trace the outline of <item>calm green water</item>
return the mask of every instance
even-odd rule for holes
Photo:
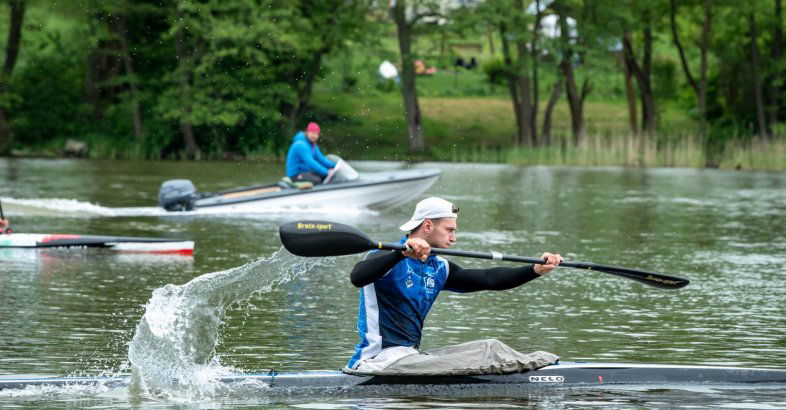
[[[786,368],[786,175],[711,170],[523,167],[439,163],[411,165],[442,168],[444,177],[429,192],[454,202],[461,207],[457,248],[535,256],[546,249],[576,259],[659,271],[692,279],[692,285],[680,291],[663,291],[600,273],[563,269],[512,291],[460,294],[443,293],[428,318],[423,349],[494,336],[521,351],[548,350],[567,360],[728,365]],[[189,237],[197,242],[194,257],[134,256],[98,251],[0,251],[0,374],[89,375],[127,371],[128,344],[154,290],[166,284],[182,284],[200,275],[232,268],[269,256],[280,249],[277,226],[305,215],[278,210],[264,214],[169,216],[153,208],[159,184],[165,179],[191,178],[200,190],[216,190],[278,179],[280,164],[242,163],[113,162],[56,160],[0,160],[0,198],[16,232]],[[346,276],[359,257],[353,255],[320,265],[271,291],[232,306],[224,318],[216,353],[222,364],[245,370],[339,369],[353,352],[358,295]],[[432,391],[406,396],[378,391],[366,397],[215,397],[215,404],[266,405],[332,408],[473,406],[570,407],[578,405],[664,407],[703,405],[786,407],[786,393],[782,389],[701,388],[675,386],[669,389],[618,388],[500,393],[493,398]],[[25,394],[0,393],[0,405],[9,406],[167,407],[174,404],[117,391],[38,391]],[[403,208],[380,212],[329,208],[315,217],[357,225],[380,240],[393,241],[401,237],[396,227],[410,215],[414,202]],[[357,163],[358,170],[402,167],[393,163]],[[487,261],[453,259],[463,266],[490,266]]]

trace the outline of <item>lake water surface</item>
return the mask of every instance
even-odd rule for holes
[[[570,168],[438,163],[420,164],[354,162],[359,170],[405,167],[439,167],[445,174],[430,191],[460,206],[456,249],[538,256],[543,251],[561,252],[567,258],[650,270],[690,278],[691,286],[668,292],[597,272],[563,269],[514,290],[468,294],[442,293],[425,323],[423,349],[494,336],[521,351],[547,350],[566,360],[721,365],[786,368],[786,174],[678,169]],[[164,179],[191,178],[202,192],[277,180],[282,164],[158,162],[0,159],[0,198],[16,232],[178,237],[196,240],[194,257],[115,254],[98,250],[0,250],[0,375],[91,375],[129,372],[129,344],[154,290],[168,284],[181,285],[201,275],[241,266],[278,254],[270,263],[258,262],[242,271],[247,298],[222,310],[213,363],[243,371],[338,369],[344,365],[358,340],[355,327],[359,292],[348,281],[348,273],[360,255],[324,260],[304,272],[296,258],[282,253],[276,230],[281,223],[307,217],[353,224],[382,241],[397,241],[401,236],[396,227],[410,216],[415,202],[398,209],[377,212],[324,206],[307,214],[277,208],[254,214],[176,216],[155,208],[158,187]],[[174,400],[124,390],[46,389],[0,393],[0,405],[27,407],[145,407],[242,405],[313,408],[570,407],[582,405],[629,407],[704,406],[786,408],[786,387],[696,386],[636,386],[482,393],[428,390],[418,392],[372,391],[360,397],[335,394],[281,396],[224,392]],[[451,260],[466,267],[490,266],[491,262],[456,258]],[[268,292],[265,281],[277,283]]]

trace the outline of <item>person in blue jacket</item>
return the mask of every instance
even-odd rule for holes
[[[322,183],[327,176],[332,172],[336,165],[335,163],[324,156],[317,144],[320,134],[320,128],[317,123],[313,122],[308,124],[305,132],[301,131],[294,136],[293,142],[288,151],[286,162],[286,175],[294,182],[300,182],[307,181],[316,184]]]

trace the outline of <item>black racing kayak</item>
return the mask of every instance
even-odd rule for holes
[[[276,372],[228,375],[220,377],[219,381],[225,383],[261,382],[272,388],[294,389],[325,388],[352,388],[362,386],[411,385],[472,385],[537,387],[584,386],[598,386],[606,384],[658,384],[662,385],[690,383],[695,384],[725,384],[786,383],[786,370],[755,368],[643,364],[561,362],[529,372],[499,375],[449,376],[359,376],[345,374],[339,371]],[[78,385],[100,385],[110,388],[122,388],[129,384],[131,376],[99,377],[28,378],[11,376],[0,376],[0,389],[21,389],[34,386],[45,386],[60,387]]]

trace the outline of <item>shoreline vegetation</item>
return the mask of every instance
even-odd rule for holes
[[[282,161],[294,134],[312,120],[321,124],[323,150],[354,160],[492,162],[525,165],[549,165],[712,168],[786,171],[786,46],[782,0],[764,0],[745,5],[657,0],[621,4],[607,0],[490,1],[400,0],[394,2],[293,0],[260,7],[258,2],[237,0],[171,1],[138,0],[36,2],[9,0],[0,13],[0,56],[5,58],[0,74],[0,157],[76,157],[110,159],[156,159]]]
[[[431,148],[411,155],[403,155],[393,150],[380,150],[377,154],[371,153],[361,156],[352,154],[343,156],[347,160],[373,160],[495,163],[525,166],[543,165],[558,166],[613,166],[647,168],[711,168],[756,171],[786,172],[786,141],[781,140],[766,142],[757,141],[729,142],[718,148],[711,158],[703,147],[693,139],[682,139],[673,143],[659,143],[651,137],[630,135],[610,138],[590,135],[584,144],[577,146],[565,144],[536,147],[495,147],[481,144]],[[131,147],[122,151],[107,146],[92,150],[85,156],[70,155],[55,149],[36,151],[14,151],[8,158],[62,159],[67,158],[167,161],[184,160],[179,158],[151,159],[141,154],[144,150],[140,147]],[[243,155],[234,153],[206,156],[199,160],[257,161],[284,162],[284,156],[266,152]]]
[[[698,126],[675,110],[664,113],[663,129],[672,130],[670,135],[635,135],[625,132],[626,120],[623,103],[587,102],[588,136],[579,146],[571,143],[569,133],[569,114],[566,109],[555,109],[554,134],[551,144],[533,147],[510,145],[515,129],[509,102],[502,98],[486,97],[464,98],[441,97],[423,99],[424,121],[429,143],[424,151],[407,151],[404,118],[400,116],[399,95],[393,94],[359,97],[347,96],[315,97],[315,106],[311,115],[323,124],[323,148],[350,160],[431,161],[502,163],[526,166],[531,165],[711,168],[786,172],[786,136],[775,135],[767,141],[729,137],[709,149],[702,145],[697,133],[690,133]],[[66,158],[162,160],[150,157],[144,146],[130,139],[127,144],[119,145],[112,139],[94,138],[72,139],[85,144],[84,152],[66,152],[67,140],[58,140],[38,149],[14,150],[8,158]],[[202,153],[199,160],[241,160],[283,162],[286,151],[285,145],[281,151],[266,149],[243,153],[233,152]],[[163,160],[180,160],[186,157],[183,151]]]

